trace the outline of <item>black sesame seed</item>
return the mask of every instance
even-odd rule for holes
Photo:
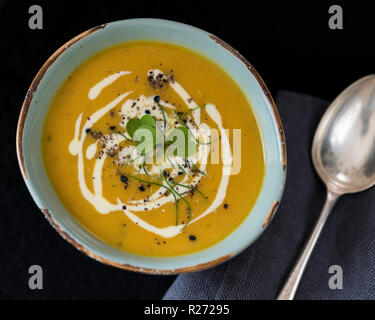
[[[161,102],[160,101],[160,96],[154,96],[154,101],[157,103]]]
[[[128,182],[128,178],[124,175],[121,175],[120,178],[121,182],[126,183]]]
[[[85,131],[86,133],[90,133],[91,131],[90,127],[89,129],[88,127]]]
[[[194,241],[196,240],[196,236],[194,235],[190,235],[189,238],[189,240]]]
[[[224,205],[225,210],[226,209],[227,209],[229,205],[226,203]]]
[[[180,171],[179,170],[178,175],[182,175],[183,173],[184,172]]]
[[[167,173],[164,169],[162,172],[162,173],[164,177],[167,177]]]
[[[126,210],[127,207],[125,205],[122,207],[124,211],[125,210]]]
[[[116,128],[116,126],[110,126],[110,128],[109,126],[110,130],[115,130]]]
[[[140,185],[139,188],[139,190],[143,192],[144,190],[145,192],[145,187],[142,185]]]
[[[150,114],[151,113],[150,110],[146,109],[148,110],[145,110],[146,115],[147,114]]]

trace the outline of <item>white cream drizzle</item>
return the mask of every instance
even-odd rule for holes
[[[86,151],[86,158],[90,160],[94,157],[97,151],[97,149],[98,139],[97,141],[89,146]]]
[[[88,117],[79,136],[83,113],[79,115],[76,121],[74,138],[69,145],[69,152],[73,155],[78,157],[78,179],[81,192],[85,199],[91,203],[100,214],[107,214],[114,211],[122,210],[130,220],[143,229],[166,238],[174,237],[186,226],[183,224],[161,228],[151,225],[132,212],[156,209],[174,200],[173,195],[163,196],[167,190],[161,187],[147,198],[152,201],[144,203],[143,199],[128,201],[124,203],[117,197],[117,204],[112,204],[103,197],[102,190],[102,171],[107,156],[105,152],[96,159],[92,178],[94,189],[93,194],[87,187],[84,171],[83,146],[87,134],[86,129],[90,128],[102,117],[121,102],[127,96],[131,93],[131,91],[120,95],[111,102]],[[201,214],[190,222],[190,225],[213,212],[222,204],[226,196],[232,161],[231,149],[228,137],[223,127],[220,114],[213,104],[206,104],[206,111],[219,128],[221,134],[222,154],[225,158],[220,184],[215,198],[209,207]],[[150,109],[150,114],[157,120],[163,119],[159,108],[152,109],[153,97],[146,97],[142,95],[135,100],[128,99],[123,103],[120,113],[124,119],[121,125],[125,127],[128,120],[134,117],[141,117],[146,109]],[[201,123],[200,110],[197,105],[181,85],[176,80],[168,82],[171,87],[183,100],[190,109],[197,108],[192,113],[196,126],[188,119],[187,124],[195,136],[201,131],[207,132],[210,128],[207,124]],[[97,99],[102,89],[111,84],[121,76],[132,73],[128,71],[121,71],[102,80],[89,90],[89,100]],[[195,163],[200,162],[200,170],[205,171],[210,146],[206,144],[199,144],[199,158],[193,157],[189,160]],[[173,169],[174,165],[181,164],[182,158],[174,157],[171,160],[172,164],[168,161],[153,167],[152,170],[171,169],[171,177],[177,176],[179,169]],[[93,159],[97,151],[97,141],[86,148],[86,159]],[[124,138],[115,134],[106,146],[108,148],[120,143]],[[120,151],[120,155],[134,154],[134,147],[126,147]],[[196,186],[203,175],[198,174],[188,185]],[[176,186],[175,189],[182,195],[186,194],[189,190]],[[147,71],[149,75],[157,76],[161,71],[156,69]],[[161,100],[160,105],[174,109],[174,106]],[[208,135],[200,135],[201,142],[209,142]],[[132,108],[133,103],[137,101],[138,109]],[[185,184],[189,177],[185,176],[181,182]]]
[[[92,100],[96,99],[104,88],[110,85],[120,77],[127,74],[132,73],[128,71],[120,71],[107,77],[102,80],[92,87],[89,91],[88,96],[90,100]]]

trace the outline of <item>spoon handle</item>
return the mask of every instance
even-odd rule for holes
[[[331,210],[335,204],[340,195],[327,190],[327,197],[323,208],[321,212],[318,220],[305,246],[291,272],[287,280],[277,298],[277,300],[293,300],[295,294],[307,263],[323,227]]]

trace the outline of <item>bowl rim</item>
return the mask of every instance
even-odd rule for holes
[[[28,182],[28,174],[23,153],[23,136],[25,125],[34,94],[37,90],[44,76],[50,67],[65,51],[78,42],[88,36],[113,24],[125,22],[158,22],[166,23],[192,29],[205,35],[209,38],[214,41],[222,48],[227,51],[241,62],[258,83],[271,109],[273,117],[278,133],[278,138],[281,148],[282,181],[279,194],[269,210],[263,223],[263,229],[258,235],[262,234],[273,218],[276,212],[281,200],[285,186],[287,166],[286,145],[284,132],[280,117],[277,108],[269,90],[263,80],[250,62],[228,43],[216,36],[199,28],[186,24],[170,20],[149,18],[136,18],[115,21],[99,25],[83,32],[74,37],[58,48],[46,61],[39,70],[33,80],[28,90],[24,99],[17,124],[16,143],[17,157],[21,172],[27,187],[33,198],[34,196],[30,189]],[[39,207],[45,217],[54,229],[67,241],[80,251],[92,258],[102,263],[130,271],[139,272],[149,274],[177,274],[198,271],[210,268],[222,263],[233,257],[243,250],[257,239],[257,237],[248,243],[246,247],[212,260],[191,266],[168,270],[164,269],[147,268],[143,268],[129,264],[118,263],[93,252],[88,248],[74,239],[68,232],[64,231],[48,209]]]

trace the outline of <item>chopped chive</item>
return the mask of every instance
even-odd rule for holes
[[[179,164],[177,163],[178,168],[183,171],[186,175],[188,175],[187,171]],[[173,168],[177,169],[176,167],[172,162],[168,156],[166,156],[167,160],[169,161]]]
[[[164,185],[156,182],[150,181],[145,180],[129,174],[127,173],[123,174],[127,176],[128,176],[134,179],[147,184],[151,184],[163,187],[165,187]]]
[[[190,113],[198,109],[202,108],[202,106],[197,106],[197,107],[190,109],[189,109],[188,113]]]
[[[142,168],[146,175],[149,176],[150,176],[150,175],[147,170],[145,166],[145,162],[142,163]]]
[[[178,167],[187,175],[188,175],[187,171],[179,164],[178,163]]]
[[[168,186],[166,186],[163,184],[151,181],[148,181],[134,176],[129,174],[124,174],[140,182],[142,182],[148,184],[156,185],[162,187],[163,187],[169,191],[173,195],[175,202],[176,225],[178,225],[178,201],[175,194],[174,195],[175,190],[174,190]]]
[[[166,154],[166,157],[168,161],[172,166],[173,168],[177,169],[172,162],[168,156]]]
[[[206,176],[206,173],[205,173],[198,168],[193,162],[192,164],[195,170],[205,176]]]
[[[212,143],[211,141],[206,143],[207,142],[202,142],[195,137],[191,130],[187,125],[184,120],[185,119],[182,119],[180,115],[174,110],[175,113],[179,120],[182,122],[183,126],[185,126],[188,130],[192,136],[195,141],[199,144],[201,144],[208,145]]]
[[[196,188],[191,186],[178,183],[177,183],[173,181],[172,182],[173,184],[183,187],[193,190],[197,192],[205,199],[209,198],[208,197],[204,195],[201,191]]]
[[[158,106],[161,112],[163,117],[164,127],[164,132],[165,134],[166,124],[167,120],[166,119],[165,113],[163,108],[160,104],[159,102],[158,105]]]
[[[180,198],[185,202],[189,209],[191,207],[188,201],[177,191],[172,187],[166,178],[162,175],[162,176],[164,180],[170,188],[172,192],[173,192]]]
[[[118,134],[125,138],[125,139],[129,141],[133,141],[133,140],[127,137],[123,134],[119,132],[115,132]]]
[[[136,158],[129,160],[129,163],[133,163],[142,156],[141,154],[136,157]]]
[[[191,212],[191,207],[188,201],[178,192],[174,189],[173,188],[165,178],[164,176],[165,183],[166,182],[170,188],[171,191],[176,193],[177,195],[178,196],[186,203],[188,212],[189,212],[188,220],[187,222],[181,230],[182,232],[185,229],[191,220],[192,217]]]

